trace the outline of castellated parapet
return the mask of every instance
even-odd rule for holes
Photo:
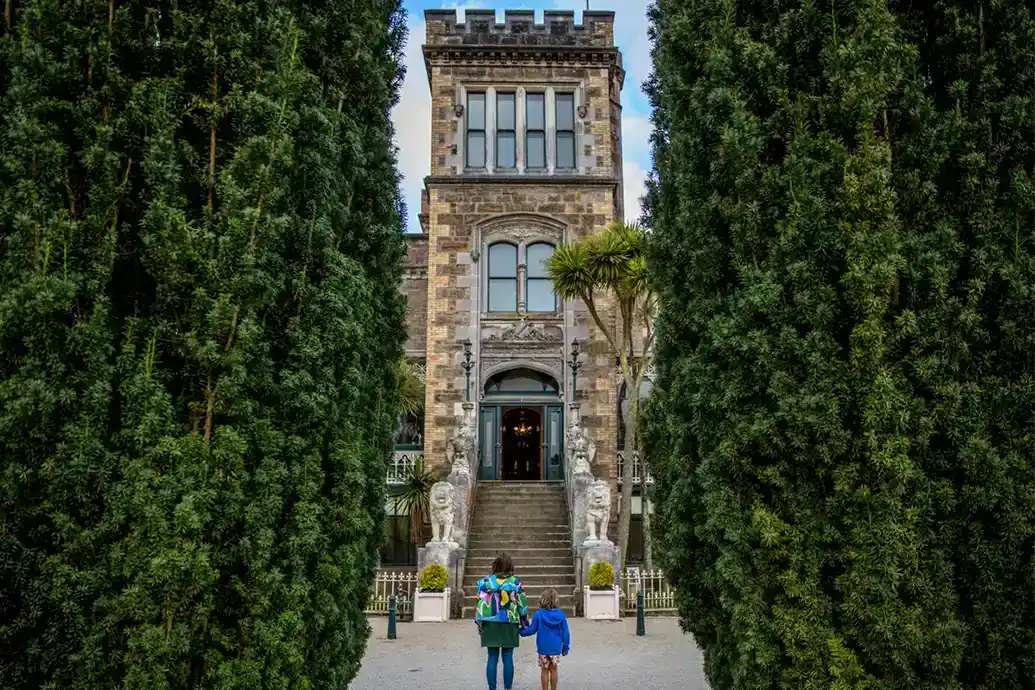
[[[464,22],[459,22],[456,10],[426,10],[427,45],[448,46],[484,46],[606,48],[614,48],[614,11],[584,11],[582,24],[576,24],[574,11],[548,10],[544,12],[544,23],[536,24],[533,10],[505,10],[503,23],[497,23],[495,10],[472,10],[466,10]]]

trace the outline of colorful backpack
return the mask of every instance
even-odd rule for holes
[[[520,580],[513,576],[501,580],[495,575],[491,575],[478,581],[478,604],[475,618],[476,622],[490,621],[508,623],[518,623],[527,617],[527,600]]]

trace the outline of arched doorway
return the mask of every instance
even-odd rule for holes
[[[492,375],[486,382],[480,407],[479,444],[479,479],[527,481],[563,479],[563,407],[559,386],[554,377],[539,371],[520,366]]]
[[[516,408],[505,408],[502,420],[502,435],[501,478],[507,480],[521,480],[525,481],[542,479],[542,407],[518,407]]]

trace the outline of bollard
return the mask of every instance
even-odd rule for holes
[[[396,631],[396,619],[397,607],[396,596],[393,594],[389,596],[388,611],[388,616],[387,639],[391,640],[395,640],[397,636]]]
[[[645,636],[644,603],[644,594],[642,590],[637,591],[636,608],[636,614],[637,618],[636,631],[637,636]]]

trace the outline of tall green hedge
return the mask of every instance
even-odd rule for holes
[[[658,382],[646,417],[645,444],[658,480],[656,540],[664,568],[679,590],[680,617],[705,651],[707,672],[714,688],[1022,688],[1035,684],[1035,92],[1035,9],[1029,1],[941,2],[657,0],[652,12],[655,71],[649,90],[655,109],[655,170],[647,197],[656,253],[651,263],[663,302],[658,328]]]
[[[403,18],[398,0],[367,0],[355,3],[237,0],[135,3],[112,0],[11,0],[0,40],[0,448],[0,686],[15,688],[344,688],[356,673],[369,631],[362,613],[383,533],[384,477],[399,400],[396,361],[405,336],[400,280],[402,215],[389,114],[399,92]]]

